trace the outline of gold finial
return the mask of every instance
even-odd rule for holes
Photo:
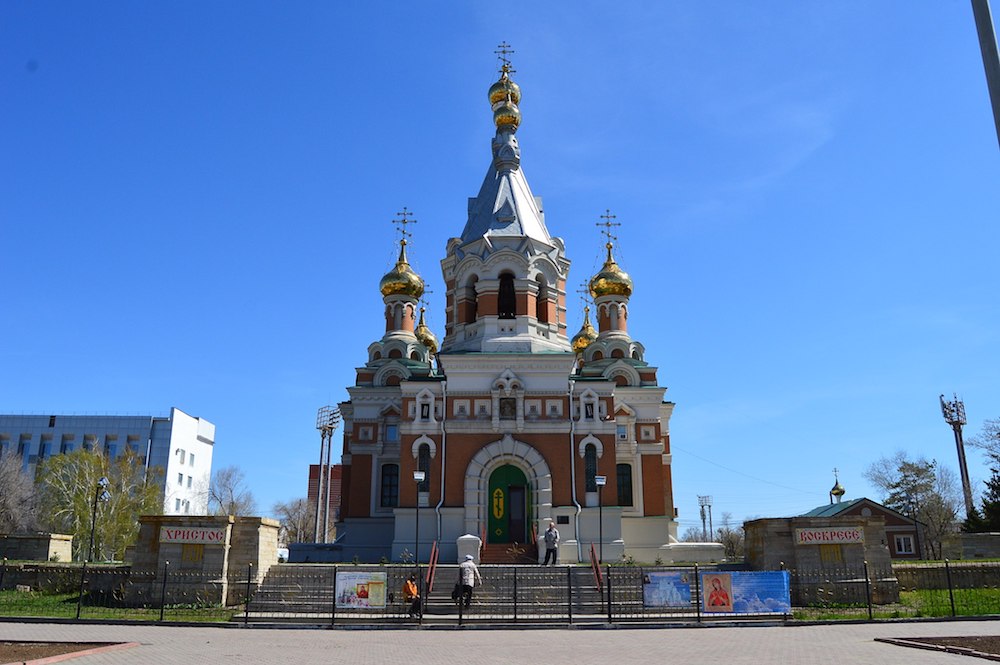
[[[578,354],[583,353],[589,345],[597,339],[598,335],[597,331],[593,327],[589,318],[590,309],[589,305],[584,307],[585,318],[580,330],[571,340],[571,346],[574,352]]]
[[[499,44],[495,53],[502,64],[498,71],[502,74],[517,73],[512,67],[510,59],[507,56],[516,52],[509,47],[512,46],[504,41]]]
[[[597,298],[606,295],[631,296],[633,284],[628,274],[621,270],[613,258],[612,251],[614,246],[612,241],[617,240],[617,236],[612,233],[611,229],[622,224],[611,220],[617,219],[615,215],[611,214],[609,209],[606,209],[605,214],[600,216],[605,221],[596,223],[597,226],[605,228],[600,232],[607,237],[606,247],[607,256],[601,271],[590,280],[589,285],[591,296]]]
[[[406,231],[406,226],[409,224],[415,224],[419,221],[412,218],[413,213],[404,206],[402,211],[396,213],[399,217],[399,219],[393,219],[392,223],[398,227],[397,230],[400,234],[400,243],[403,247],[408,243],[407,238],[412,237],[412,233]]]
[[[618,239],[617,236],[612,234],[611,229],[612,227],[621,226],[621,223],[611,221],[617,219],[616,215],[610,213],[610,209],[606,209],[605,214],[599,216],[606,221],[596,223],[597,226],[602,226],[606,228],[601,233],[607,237],[607,246],[609,250],[612,246],[612,241]]]
[[[407,225],[418,223],[412,217],[413,213],[404,206],[403,211],[397,213],[399,219],[393,219],[392,223],[398,226],[400,249],[399,255],[394,268],[381,279],[380,289],[384,296],[395,295],[406,295],[416,298],[420,298],[424,292],[424,284],[422,278],[414,272],[408,263],[405,248],[408,243],[407,238],[413,235],[405,229]]]
[[[417,326],[415,330],[415,335],[420,342],[427,348],[430,355],[436,354],[438,347],[438,341],[435,335],[429,329],[425,322],[425,310],[426,312],[425,300],[421,299],[420,318]]]

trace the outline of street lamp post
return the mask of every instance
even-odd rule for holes
[[[90,562],[93,560],[93,554],[96,523],[96,516],[98,501],[109,501],[112,495],[106,490],[110,483],[107,477],[101,477],[98,481],[95,490],[92,509],[92,523],[90,535],[90,540],[87,561]]]
[[[420,508],[419,503],[420,489],[420,485],[425,481],[426,475],[425,471],[421,470],[417,470],[413,472],[413,478],[416,484],[415,513],[415,538],[414,557],[418,573],[419,574],[419,513]]]
[[[595,483],[598,489],[599,505],[599,562],[603,562],[603,499],[602,501],[603,488],[606,484],[607,477],[599,475],[595,477]]]

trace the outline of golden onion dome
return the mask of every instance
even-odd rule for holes
[[[612,256],[612,245],[609,241],[606,246],[607,250],[607,258],[600,272],[595,275],[589,282],[590,294],[595,298],[608,295],[615,295],[628,297],[632,294],[633,286],[631,278],[617,265]]]
[[[510,100],[515,105],[519,103],[521,99],[521,94],[519,86],[509,78],[508,74],[504,72],[499,80],[491,86],[488,93],[489,101],[492,106],[504,100]]]
[[[581,353],[593,342],[597,339],[598,334],[592,325],[589,319],[590,309],[588,305],[585,309],[585,320],[579,332],[571,339],[571,345],[575,353]]]
[[[425,307],[421,307],[420,312],[420,316],[418,324],[415,330],[415,335],[420,343],[427,347],[431,355],[436,354],[438,347],[438,340],[431,330],[426,326],[424,318]]]
[[[838,480],[830,491],[831,496],[840,497],[844,495],[846,491],[842,485],[840,484]]]
[[[496,127],[500,130],[516,130],[520,123],[521,119],[521,114],[515,103],[505,99],[494,106],[494,120]]]
[[[380,290],[383,296],[400,295],[412,296],[414,298],[420,298],[424,291],[424,283],[421,277],[411,269],[407,261],[405,253],[406,240],[402,239],[399,257],[394,268],[385,275],[380,282]]]

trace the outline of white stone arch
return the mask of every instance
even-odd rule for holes
[[[409,376],[409,372],[407,368],[395,359],[394,361],[386,364],[377,371],[374,377],[373,382],[375,386],[385,386],[388,378],[394,375],[398,375],[401,381],[406,380]]]
[[[419,450],[422,445],[428,445],[430,456],[432,459],[436,458],[436,445],[435,441],[426,435],[422,435],[413,442],[411,448],[411,452],[413,459],[417,459],[419,454]]]
[[[503,392],[505,396],[509,396],[513,390],[523,389],[523,383],[511,369],[507,368],[502,372],[494,382],[492,386],[492,390],[499,390]]]
[[[550,469],[544,458],[535,448],[524,442],[516,440],[509,433],[501,439],[485,446],[477,452],[467,466],[464,485],[465,515],[465,533],[478,534],[487,523],[489,480],[492,473],[502,465],[509,464],[521,470],[525,475],[530,487],[530,498],[533,518],[537,521],[552,519],[552,478]]]
[[[627,380],[627,385],[635,387],[640,385],[641,379],[638,371],[633,366],[621,359],[615,359],[617,360],[602,372],[606,378],[613,381],[618,376],[624,376]]]
[[[515,279],[523,279],[528,273],[530,266],[529,260],[522,254],[512,249],[504,248],[494,253],[488,257],[483,266],[484,270],[488,273],[488,279],[498,279],[502,273],[508,271],[512,273]]]
[[[586,446],[591,444],[595,445],[597,458],[599,459],[603,457],[604,447],[600,439],[591,434],[589,434],[581,440],[578,446],[578,454],[582,460],[585,456]]]

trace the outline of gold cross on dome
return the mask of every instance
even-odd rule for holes
[[[406,225],[411,224],[415,224],[418,220],[412,218],[413,213],[404,206],[402,211],[397,213],[398,219],[393,219],[392,223],[398,226],[398,230],[400,234],[402,244],[407,244],[407,238],[412,237],[412,233],[406,231]]]
[[[495,52],[502,64],[500,71],[503,73],[513,73],[517,71],[512,68],[510,59],[507,56],[516,52],[511,49],[509,44],[504,41],[496,47],[499,48]]]
[[[589,281],[584,281],[580,283],[580,288],[575,291],[580,295],[581,305],[585,306],[589,304],[590,299]]]
[[[612,227],[621,226],[621,223],[612,221],[616,219],[616,215],[610,213],[610,209],[606,209],[605,214],[599,217],[606,221],[596,223],[596,225],[606,227],[600,232],[606,236],[609,244],[614,240],[619,239],[611,231]]]

